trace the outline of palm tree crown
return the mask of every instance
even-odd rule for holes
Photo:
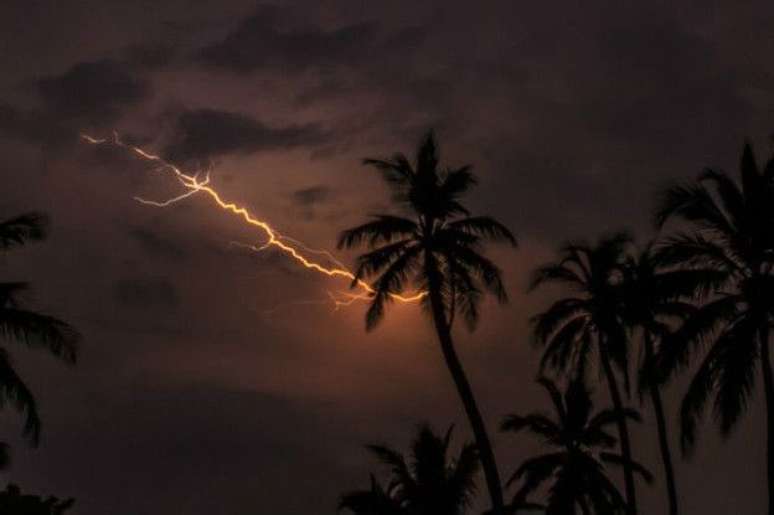
[[[561,248],[559,260],[541,267],[535,272],[531,285],[532,289],[547,283],[558,283],[569,287],[573,293],[556,301],[544,312],[532,318],[536,340],[545,346],[541,369],[548,365],[585,379],[590,357],[595,351],[602,372],[607,382],[614,408],[620,413],[617,418],[618,430],[624,462],[624,476],[626,488],[627,512],[634,515],[637,509],[631,446],[621,393],[613,364],[623,373],[625,388],[629,390],[628,357],[628,336],[624,316],[626,265],[626,250],[632,240],[627,234],[621,233],[600,240],[597,244],[592,246],[584,243],[570,243]]]
[[[758,167],[751,146],[746,144],[740,162],[740,184],[721,171],[707,169],[692,183],[667,189],[656,213],[656,223],[660,227],[673,218],[691,226],[693,233],[678,232],[665,239],[660,254],[665,265],[711,273],[703,282],[703,304],[663,346],[660,355],[662,367],[667,373],[682,370],[703,347],[708,347],[684,398],[681,408],[682,444],[684,450],[691,451],[696,440],[696,426],[710,398],[714,395],[714,414],[723,435],[729,433],[746,410],[755,389],[756,369],[760,367],[766,405],[767,443],[767,476],[769,500],[768,513],[774,515],[774,379],[771,367],[769,334],[774,312],[774,187],[774,158],[761,171]]]
[[[623,281],[626,271],[626,249],[632,240],[627,234],[621,233],[600,240],[594,247],[584,243],[569,243],[560,249],[559,260],[541,267],[534,273],[530,286],[531,291],[547,283],[557,283],[568,287],[576,294],[556,300],[548,309],[532,318],[534,332],[537,342],[546,347],[541,363],[541,371],[548,367],[585,375],[590,355],[598,345],[604,345],[606,351],[625,374],[628,352],[623,314]]]
[[[615,424],[617,415],[613,408],[594,413],[590,395],[581,378],[576,376],[568,385],[563,395],[552,380],[544,378],[537,380],[550,396],[555,413],[555,419],[540,413],[533,413],[526,415],[511,415],[505,418],[501,427],[504,431],[520,432],[526,430],[542,439],[546,445],[552,447],[552,452],[528,459],[513,473],[508,485],[521,480],[521,486],[513,500],[514,506],[523,505],[527,498],[545,483],[550,483],[546,508],[546,515],[573,515],[578,508],[586,515],[592,507],[594,513],[601,514],[619,513],[625,509],[626,502],[614,483],[607,477],[605,464],[620,465],[625,458],[612,451],[618,440],[608,432],[608,426]],[[624,410],[625,416],[634,420],[639,420],[639,416],[635,410]],[[635,469],[650,481],[650,475],[641,465],[634,463]]]
[[[391,476],[386,486],[382,486],[372,475],[370,489],[351,492],[343,495],[340,501],[340,509],[347,509],[358,515],[418,515],[422,514],[443,515],[462,515],[469,506],[476,491],[475,480],[479,470],[479,459],[473,444],[464,445],[457,456],[451,457],[449,450],[452,428],[443,436],[436,435],[428,426],[422,425],[412,443],[410,456],[408,460],[398,451],[384,445],[371,445],[366,448],[383,464],[390,467]]]
[[[471,216],[460,200],[477,182],[470,166],[440,170],[435,137],[430,132],[419,149],[414,167],[402,153],[388,160],[368,159],[363,161],[379,170],[391,188],[397,204],[413,213],[412,217],[389,215],[375,215],[371,221],[343,232],[337,246],[349,248],[365,244],[372,250],[358,257],[355,284],[358,280],[376,276],[373,286],[375,293],[366,317],[367,329],[373,329],[383,316],[385,304],[396,294],[403,292],[409,281],[425,292],[437,284],[443,299],[447,321],[450,325],[456,311],[461,313],[470,329],[474,328],[478,318],[479,301],[484,290],[492,292],[499,301],[506,302],[507,296],[499,268],[481,253],[481,246],[486,239],[516,244],[515,238],[505,226],[488,216]],[[425,296],[423,302],[430,302],[429,296]]]
[[[768,329],[774,307],[774,277],[771,272],[774,259],[774,163],[770,162],[763,172],[759,171],[750,146],[746,144],[741,161],[741,186],[725,173],[706,169],[694,183],[673,187],[666,191],[656,215],[656,223],[661,226],[671,219],[678,219],[691,225],[694,232],[677,232],[663,239],[659,260],[666,266],[676,266],[704,274],[702,295],[706,301],[668,341],[660,354],[660,365],[671,373],[684,369],[704,343],[711,343],[703,361],[690,385],[682,406],[682,442],[686,450],[690,450],[696,438],[696,424],[713,392],[715,396],[714,411],[723,434],[728,434],[743,413],[754,390],[755,367],[762,352],[768,353],[768,347],[759,343],[759,331]]]
[[[74,329],[62,321],[47,315],[24,309],[19,301],[19,295],[29,286],[25,283],[7,282],[0,284],[0,337],[4,343],[20,343],[32,348],[41,348],[69,363],[73,363],[76,358],[76,344],[78,336]],[[13,367],[11,356],[5,345],[0,345],[0,396],[3,401],[12,403],[18,410],[24,413],[26,418],[24,432],[35,445],[38,441],[40,432],[40,420],[35,399],[32,393]],[[0,250],[6,251],[30,241],[43,239],[46,235],[46,218],[39,214],[31,213],[0,222]]]

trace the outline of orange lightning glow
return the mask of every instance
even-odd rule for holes
[[[112,140],[95,138],[82,133],[81,138],[88,143],[94,145],[113,144],[131,151],[143,159],[158,164],[158,170],[170,172],[186,191],[162,202],[135,197],[137,201],[143,204],[156,207],[167,207],[201,192],[212,199],[216,206],[240,218],[243,222],[259,229],[267,239],[261,246],[238,244],[254,251],[260,251],[273,247],[277,249],[305,268],[330,277],[339,277],[354,281],[359,291],[355,293],[347,292],[327,293],[336,308],[349,306],[358,301],[368,300],[375,292],[369,284],[359,279],[355,280],[355,275],[328,251],[312,249],[295,239],[282,235],[267,222],[257,218],[246,208],[225,200],[211,184],[209,172],[205,173],[203,179],[197,174],[186,174],[173,164],[137,146],[123,142],[116,133]],[[417,302],[425,296],[424,291],[409,295],[391,294],[392,299],[404,303]],[[321,255],[328,259],[334,266],[326,266],[314,260],[309,255]]]

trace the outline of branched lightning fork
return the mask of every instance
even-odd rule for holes
[[[149,152],[137,146],[122,141],[116,132],[111,140],[95,138],[86,134],[81,135],[82,139],[90,144],[97,145],[112,144],[129,150],[144,160],[157,163],[156,171],[165,171],[172,174],[186,191],[169,199],[160,201],[134,197],[140,203],[158,208],[166,207],[186,199],[198,193],[206,194],[220,208],[238,217],[247,224],[258,228],[266,238],[262,246],[239,244],[257,252],[271,248],[277,249],[305,268],[332,277],[340,277],[354,282],[359,292],[327,292],[336,309],[349,306],[358,301],[368,300],[374,293],[373,288],[363,280],[356,279],[354,273],[345,266],[328,251],[313,249],[295,239],[281,234],[266,221],[258,219],[246,208],[223,199],[221,195],[211,184],[209,169],[201,179],[199,174],[187,174],[160,156]],[[390,295],[395,301],[406,303],[417,302],[425,296],[424,291],[406,296],[397,294]],[[322,255],[334,266],[327,266],[314,260],[308,255]]]

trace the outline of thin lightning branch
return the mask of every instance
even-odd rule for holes
[[[112,140],[95,138],[86,134],[81,135],[82,139],[92,145],[112,144],[129,150],[141,158],[158,164],[155,170],[170,173],[186,191],[179,195],[163,201],[150,200],[134,197],[139,203],[155,207],[167,207],[199,193],[205,194],[220,208],[240,218],[244,223],[258,228],[264,235],[266,239],[262,246],[244,245],[255,251],[259,251],[274,247],[305,268],[330,277],[339,277],[351,280],[360,291],[356,293],[344,292],[328,293],[336,309],[348,306],[358,301],[366,301],[376,292],[368,283],[355,277],[354,273],[346,267],[328,251],[309,248],[298,240],[282,235],[267,222],[257,218],[246,208],[223,199],[220,193],[211,186],[209,170],[201,180],[197,174],[191,175],[183,172],[176,166],[160,157],[134,145],[123,142],[115,132]],[[426,295],[425,291],[409,295],[391,294],[391,298],[401,303],[412,303],[420,300]],[[311,255],[323,255],[332,264],[326,266],[306,256]]]

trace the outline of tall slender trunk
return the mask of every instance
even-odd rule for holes
[[[611,363],[606,349],[604,341],[600,341],[599,350],[600,359],[602,363],[604,373],[606,377],[611,396],[612,402],[617,415],[617,423],[622,454],[624,461],[623,467],[628,515],[636,515],[637,511],[635,486],[634,482],[630,441],[626,419],[623,413],[623,405],[621,396]]]
[[[770,356],[768,327],[764,325],[759,332],[759,338],[762,373],[764,386],[766,405],[767,435],[767,474],[768,496],[768,515],[774,515],[774,382],[772,375]]]
[[[652,336],[649,331],[645,331],[645,364],[648,384],[647,385],[656,419],[659,444],[667,489],[670,515],[678,515],[678,500],[676,483],[668,437],[667,426],[658,382],[654,362],[654,346]]]
[[[454,382],[468,418],[475,438],[492,505],[492,515],[504,515],[504,504],[501,483],[495,459],[485,425],[463,368],[454,348],[452,337],[440,291],[440,279],[437,274],[433,272],[434,264],[426,263],[428,267],[428,292],[430,300],[433,320],[443,355]]]
[[[585,499],[581,496],[578,499],[578,505],[580,506],[582,515],[591,515],[591,512],[589,508],[588,504]],[[573,510],[574,514],[575,510]]]

